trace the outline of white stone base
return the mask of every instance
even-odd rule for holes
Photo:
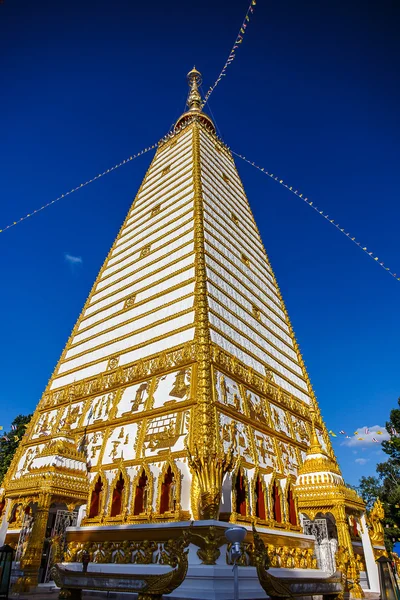
[[[183,583],[170,595],[165,598],[187,600],[233,600],[233,576],[232,565],[194,565],[189,567],[187,575]],[[265,600],[266,595],[258,580],[256,569],[252,567],[239,567],[238,571],[239,587],[239,596],[241,600]],[[103,564],[89,563],[88,571],[111,573],[152,574],[161,574],[170,570],[170,566],[158,565],[143,565]],[[300,580],[304,578],[325,578],[329,575],[323,571],[306,569],[282,569],[272,568],[268,571],[275,576]],[[83,566],[79,563],[62,563],[66,568],[81,571]],[[122,598],[126,598],[125,594],[120,594]],[[89,596],[91,591],[85,591]]]

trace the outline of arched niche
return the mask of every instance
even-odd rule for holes
[[[108,485],[106,475],[101,469],[95,476],[91,484],[89,489],[87,509],[87,519],[95,519],[100,520],[103,514],[107,493]]]
[[[279,524],[283,522],[283,510],[282,493],[282,489],[280,484],[279,479],[274,476],[271,479],[269,486],[269,506],[270,518],[274,521]]]
[[[126,469],[122,466],[120,466],[115,475],[110,487],[110,491],[109,504],[107,513],[109,518],[121,519],[127,512],[127,502],[128,498],[130,481]]]
[[[253,516],[262,521],[267,521],[267,488],[266,483],[264,478],[258,469],[256,469],[252,482]]]
[[[239,463],[234,472],[232,478],[232,512],[237,516],[245,518],[250,515],[249,488],[249,484],[246,471],[241,463]]]
[[[180,514],[181,474],[174,461],[167,461],[164,465],[158,477],[158,492],[156,508],[156,512],[161,516],[168,514]]]
[[[152,512],[153,492],[154,478],[147,464],[143,464],[139,468],[136,476],[133,481],[132,488],[132,496],[130,513],[133,517],[137,517],[145,515],[147,516]]]
[[[297,498],[294,489],[294,483],[292,479],[288,479],[286,485],[284,495],[285,493],[285,504],[286,522],[290,525],[296,527],[299,525]]]

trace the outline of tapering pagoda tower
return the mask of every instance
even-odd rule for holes
[[[303,464],[310,442],[312,413],[315,421],[313,435],[337,473],[339,469],[278,287],[229,148],[217,137],[212,119],[203,112],[199,91],[200,73],[194,68],[189,74],[188,110],[178,120],[174,129],[160,144],[134,201],[97,278],[4,481],[9,541],[27,509],[48,511],[50,506],[80,507],[80,528],[171,522],[211,518],[248,524],[253,518],[267,528],[292,532],[294,540],[301,532],[295,485],[299,467]],[[46,518],[36,526],[33,546],[37,551],[45,534]],[[38,568],[31,551],[29,569]],[[67,423],[68,431],[63,438],[60,431]]]

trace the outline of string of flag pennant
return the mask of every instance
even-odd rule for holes
[[[256,4],[256,0],[251,0],[246,13],[244,19],[240,28],[234,44],[226,61],[218,77],[215,82],[208,90],[206,94],[203,102],[201,107],[204,107],[215,88],[216,88],[222,79],[222,78],[226,76],[226,72],[228,68],[232,63],[236,57],[236,53],[242,43],[247,30],[248,25],[253,14]]]
[[[0,438],[0,442],[5,442],[18,441],[22,440],[20,436],[16,434],[12,435],[11,437],[5,434],[3,434]],[[15,425],[11,425],[11,430],[13,431],[17,431],[18,427]],[[29,425],[25,424],[22,426],[26,429]],[[0,431],[3,430],[3,426],[0,426]]]
[[[358,431],[354,431],[353,436],[348,435],[345,430],[340,430],[338,433],[343,436],[347,439],[352,439],[354,435],[358,441],[364,441],[365,439],[364,435],[368,436],[371,432],[372,433],[368,427],[366,427],[363,432]],[[337,434],[332,430],[327,431],[332,437],[336,438]],[[372,443],[381,443],[380,440],[375,437],[372,437]],[[377,435],[382,435],[385,433],[380,430],[373,432]],[[394,435],[398,436],[397,431],[393,430],[390,432]]]
[[[269,172],[244,156],[231,150],[232,154],[236,156],[254,167],[284,187],[293,194],[302,200],[307,204],[340,232],[356,245],[367,255],[391,276],[400,282],[400,273],[393,272],[390,267],[386,266],[384,262],[380,260],[376,254],[360,242],[342,227],[333,219],[326,212],[322,210],[312,201],[302,193],[288,184],[281,178]]]
[[[54,204],[55,203],[65,198],[75,192],[87,186],[95,181],[128,163],[142,155],[152,150],[158,146],[158,142],[131,156],[110,168],[90,179],[82,183],[56,198],[37,209],[29,213],[17,220],[0,229],[0,233],[2,233],[26,220]]]

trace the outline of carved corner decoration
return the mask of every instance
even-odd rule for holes
[[[270,563],[267,550],[253,523],[252,525],[254,542],[253,559],[257,572],[258,578],[262,587],[266,593],[271,599],[278,598],[294,598],[289,588],[280,582],[279,579],[268,573]]]
[[[81,591],[88,588],[98,591],[138,592],[138,600],[161,600],[163,596],[172,592],[183,582],[186,576],[188,567],[188,556],[189,535],[184,531],[182,536],[176,540],[170,540],[164,549],[167,556],[165,564],[170,564],[173,568],[169,572],[161,574],[124,574],[101,572],[95,572],[85,573],[81,571],[72,571],[57,563],[53,568],[51,574],[55,583],[60,589],[60,598],[68,598],[72,600],[81,598]]]
[[[381,499],[377,499],[374,504],[369,514],[368,519],[370,526],[370,537],[373,544],[378,545],[384,546],[384,530],[382,524],[385,514],[383,506],[380,500]]]
[[[201,564],[210,565],[215,565],[221,553],[219,548],[227,542],[224,533],[219,532],[215,526],[210,526],[205,533],[195,533],[193,529],[190,532],[190,541],[200,548],[197,551],[197,555],[203,563]]]
[[[235,462],[236,438],[232,443],[227,453],[219,452],[207,452],[206,447],[199,453],[197,446],[194,447],[194,454],[191,453],[186,442],[186,449],[188,460],[188,464],[195,476],[199,487],[198,501],[199,503],[198,508],[200,519],[218,519],[219,513],[220,503],[222,495],[222,485],[224,477],[234,466]]]
[[[253,539],[254,541],[252,559],[253,563],[256,567],[258,578],[262,587],[271,600],[279,599],[283,599],[287,600],[292,598],[308,596],[321,595],[324,597],[329,597],[335,600],[343,597],[344,586],[341,573],[337,573],[324,579],[310,577],[298,579],[288,578],[278,578],[268,573],[269,566],[274,566],[270,561],[267,549],[264,544],[253,523]]]

